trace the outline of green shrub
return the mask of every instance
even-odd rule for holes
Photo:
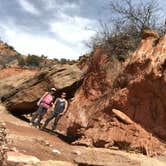
[[[26,58],[26,63],[29,67],[30,66],[38,67],[42,59],[41,57],[34,55],[28,55],[27,60]]]
[[[63,58],[60,59],[60,64],[65,64],[69,61],[67,59]]]
[[[14,57],[18,60],[18,64],[21,66],[25,66],[26,65],[26,61],[23,57],[22,55],[18,54]]]

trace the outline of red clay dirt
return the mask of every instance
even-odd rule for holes
[[[65,161],[74,165],[77,166],[78,164],[98,166],[108,166],[112,164],[116,166],[141,166],[141,161],[152,160],[139,154],[135,154],[123,152],[118,150],[111,150],[100,148],[90,148],[70,145],[57,137],[57,135],[45,132],[30,126],[27,122],[22,121],[14,117],[8,113],[4,111],[4,107],[0,106],[0,113],[1,117],[5,123],[7,134],[6,138],[7,142],[8,151],[7,149],[8,165],[6,166],[11,166],[15,165],[20,166],[27,165],[32,165],[28,162],[22,163],[9,161],[12,157],[16,162],[21,154],[25,159],[29,156],[36,157],[38,160],[47,162],[47,166],[51,165],[50,160],[55,161]],[[159,161],[156,158],[155,160],[158,164]],[[57,166],[61,166],[63,164],[57,164]],[[39,163],[37,161],[36,165]],[[67,166],[64,164],[63,166]]]
[[[24,166],[22,165],[31,166],[54,166],[52,165],[61,166],[77,166],[81,165],[102,166],[108,166],[112,165],[117,166],[151,166],[152,163],[157,165],[164,166],[165,159],[161,159],[157,158],[149,158],[140,154],[128,153],[118,150],[113,150],[101,148],[97,148],[80,146],[76,146],[70,145],[65,142],[57,137],[56,134],[51,134],[40,130],[30,126],[27,122],[22,121],[14,117],[8,113],[3,111],[5,110],[0,105],[0,114],[2,119],[5,124],[7,135],[6,137],[8,150],[7,151],[7,166]],[[37,158],[40,162],[34,162],[33,164],[29,161],[25,161],[29,158],[32,159]],[[16,162],[22,155],[22,160],[25,162]],[[15,162],[12,162],[11,159],[14,159]]]

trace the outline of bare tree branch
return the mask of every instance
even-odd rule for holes
[[[104,22],[100,20],[99,22],[101,29],[101,30],[96,31],[96,36],[94,36],[88,44],[91,48],[99,47],[109,52],[111,58],[114,58],[123,61],[131,52],[135,50],[139,43],[141,39],[141,34],[144,29],[156,29],[160,31],[161,33],[163,28],[158,26],[159,9],[158,5],[157,0],[148,0],[144,1],[142,0],[138,0],[137,2],[134,0],[110,0],[109,2],[109,6],[111,17],[111,24],[107,23]]]
[[[132,0],[122,0],[118,1],[110,0],[110,10],[116,14],[119,15],[119,19],[125,20],[127,24],[129,24],[127,23],[133,24],[137,27],[139,31],[141,31],[146,28],[154,28],[155,26],[154,18],[157,13],[159,8],[156,0],[151,0],[147,2],[140,1],[138,2],[137,3]]]

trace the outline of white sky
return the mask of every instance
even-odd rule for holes
[[[44,55],[50,58],[58,58],[75,59],[89,51],[85,46],[84,42],[87,41],[94,35],[97,28],[99,19],[108,19],[108,12],[104,7],[104,1],[107,2],[110,0],[43,0],[0,0],[0,34],[1,39],[9,44],[15,48],[19,52],[23,54],[29,54]],[[166,6],[166,1],[162,0],[158,0],[162,6]]]

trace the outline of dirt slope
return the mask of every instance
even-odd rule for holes
[[[74,146],[70,145],[58,138],[56,133],[48,133],[29,126],[27,122],[22,121],[14,117],[5,111],[5,108],[2,106],[0,106],[0,115],[3,120],[4,125],[6,129],[7,135],[6,137],[7,141],[7,166],[12,166],[14,165],[21,166],[25,165],[30,166],[50,166],[54,165],[59,166],[76,166],[80,165],[107,166],[113,165],[116,166],[145,166],[150,166],[154,163],[160,166],[164,166],[164,157],[162,160],[158,158],[154,158],[152,159],[139,154],[126,153],[122,151],[116,150],[112,150],[101,148],[90,148],[78,146]]]

